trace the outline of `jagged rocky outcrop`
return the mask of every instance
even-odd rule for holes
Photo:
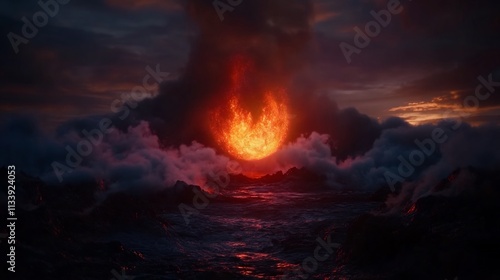
[[[445,195],[442,191],[453,187],[452,183],[461,170],[456,170],[436,185],[434,194],[422,198],[404,207],[397,213],[385,209],[375,214],[365,214],[352,223],[342,249],[336,258],[340,266],[333,279],[384,279],[456,279],[499,279],[497,265],[500,261],[500,202],[499,176],[497,171],[477,170],[472,167],[465,170],[474,176],[474,182],[458,195]]]

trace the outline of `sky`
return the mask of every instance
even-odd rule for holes
[[[464,101],[472,101],[481,76],[485,80],[500,81],[500,18],[497,13],[499,5],[490,1],[413,0],[401,1],[398,14],[391,14],[391,20],[357,53],[352,54],[348,62],[340,46],[343,43],[353,46],[357,28],[364,30],[366,25],[374,19],[372,13],[388,10],[388,0],[313,0],[314,16],[310,23],[312,38],[303,54],[307,62],[294,78],[297,84],[307,85],[312,94],[326,94],[342,108],[354,107],[361,112],[382,121],[391,116],[398,116],[413,124],[434,123],[446,117],[446,109],[462,115],[472,124],[492,122],[497,123],[500,112],[499,88],[472,109],[464,108]],[[159,68],[173,79],[183,74],[199,28],[184,10],[184,1],[162,0],[119,1],[113,0],[69,1],[65,4],[59,4],[59,9],[35,35],[17,46],[17,54],[8,34],[23,36],[23,16],[32,22],[34,15],[42,9],[37,1],[1,0],[0,5],[0,30],[3,35],[0,45],[0,111],[2,115],[17,113],[32,113],[48,130],[68,120],[88,115],[110,113],[112,101],[142,85],[147,66]],[[247,0],[233,9],[244,9]],[[227,18],[220,24],[231,24]]]

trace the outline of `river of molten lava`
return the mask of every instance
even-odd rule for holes
[[[212,127],[215,137],[220,144],[226,149],[228,153],[237,158],[245,160],[256,160],[264,158],[276,152],[285,139],[288,130],[289,122],[288,112],[285,95],[285,91],[282,89],[268,90],[263,96],[261,112],[255,120],[251,113],[244,108],[241,103],[241,84],[250,65],[241,59],[235,59],[233,63],[231,77],[232,83],[228,95],[229,96],[228,103],[221,106],[215,113]]]

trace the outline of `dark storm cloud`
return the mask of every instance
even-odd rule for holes
[[[4,55],[0,59],[2,66],[0,72],[1,112],[27,112],[36,114],[45,119],[50,126],[77,115],[110,112],[110,105],[114,98],[123,93],[128,93],[136,86],[142,84],[142,79],[146,74],[145,69],[146,65],[156,65],[160,61],[169,61],[168,65],[162,63],[162,69],[170,69],[174,72],[185,63],[188,50],[187,42],[189,35],[186,31],[185,19],[181,12],[161,11],[140,11],[134,12],[100,1],[76,2],[60,7],[58,14],[49,20],[47,25],[39,29],[37,35],[26,44],[21,44],[17,56],[6,36],[0,43],[0,49]],[[0,13],[0,31],[4,34],[11,32],[21,35],[23,23],[20,19],[25,16],[29,18],[41,8],[35,3],[20,2],[2,2],[5,7],[4,13]],[[169,17],[165,19],[165,13],[170,13]]]
[[[498,48],[500,42],[494,34],[500,23],[495,15],[499,4],[488,1],[434,1],[424,1],[412,2],[400,0],[403,11],[399,14],[393,15],[389,25],[383,28],[378,36],[372,39],[370,46],[365,49],[353,63],[364,68],[395,66],[424,66],[429,64],[445,66],[449,63],[461,62],[478,54]],[[330,41],[338,46],[338,41],[352,41],[355,33],[353,27],[357,26],[364,29],[366,23],[375,19],[369,14],[372,10],[376,12],[386,8],[388,1],[336,1],[328,6],[339,14],[329,20],[317,23],[316,28],[325,44]],[[335,50],[332,54],[332,58],[337,58],[340,63],[345,58]],[[317,0],[317,5],[328,1]]]
[[[474,94],[475,89],[479,82],[477,77],[482,76],[486,78],[492,73],[494,81],[500,81],[500,53],[494,50],[482,53],[481,52],[480,56],[472,57],[463,64],[448,69],[444,69],[438,73],[430,75],[406,85],[399,90],[397,94],[411,96],[418,95],[423,98],[434,97],[438,97],[444,93],[449,93],[455,90],[460,96],[459,100],[463,100],[466,96]],[[488,100],[489,106],[494,104],[498,106],[498,99],[494,97]]]
[[[86,32],[72,29],[52,27],[48,27],[23,48],[19,55],[7,55],[1,59],[5,70],[0,73],[0,86],[3,110],[12,111],[53,110],[55,105],[71,108],[75,111],[82,111],[84,104],[93,107],[97,104],[103,104],[102,95],[92,95],[92,89],[88,82],[95,83],[101,78],[111,79],[110,65],[105,62],[113,63],[113,69],[124,59],[130,59],[130,55],[119,51],[107,49],[98,43],[99,39]],[[96,57],[89,54],[90,49],[94,55],[106,57],[101,60],[101,64],[97,65]],[[8,54],[12,52],[10,45],[2,44],[2,49]],[[94,75],[95,79],[89,79],[89,72]],[[86,74],[82,70],[86,68],[90,71]],[[64,113],[58,110],[59,114]]]
[[[352,64],[347,63],[339,47],[339,42],[347,42],[352,44],[355,33],[353,27],[357,26],[363,29],[366,23],[373,20],[370,10],[378,11],[384,8],[388,1],[323,1],[317,0],[315,5],[336,11],[331,17],[317,22],[315,26],[316,34],[315,63],[314,72],[321,80],[320,84],[329,89],[341,106],[356,106],[362,111],[374,116],[387,117],[389,113],[383,111],[405,103],[414,102],[442,95],[437,89],[446,87],[448,91],[459,88],[469,80],[474,80],[478,75],[490,73],[497,60],[500,41],[495,35],[500,25],[496,12],[499,4],[486,1],[442,1],[438,2],[426,1],[400,1],[404,9],[401,14],[393,15],[390,24],[381,31],[360,54],[352,56]],[[425,87],[425,83],[421,85],[418,83],[433,80],[434,89],[418,91],[408,91],[406,86],[417,87]],[[462,75],[467,73],[471,75],[466,78]],[[463,69],[456,72],[452,69]],[[365,102],[372,99],[376,102]]]

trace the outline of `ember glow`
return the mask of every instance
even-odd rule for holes
[[[271,90],[265,93],[260,114],[256,118],[242,106],[240,97],[242,88],[242,84],[248,69],[252,66],[245,58],[237,57],[234,61],[232,67],[231,79],[232,83],[229,92],[229,102],[217,109],[213,116],[214,120],[212,130],[216,139],[232,156],[245,160],[256,160],[264,158],[272,154],[278,149],[285,139],[288,130],[289,122],[287,106],[285,100],[285,91],[282,89]]]

